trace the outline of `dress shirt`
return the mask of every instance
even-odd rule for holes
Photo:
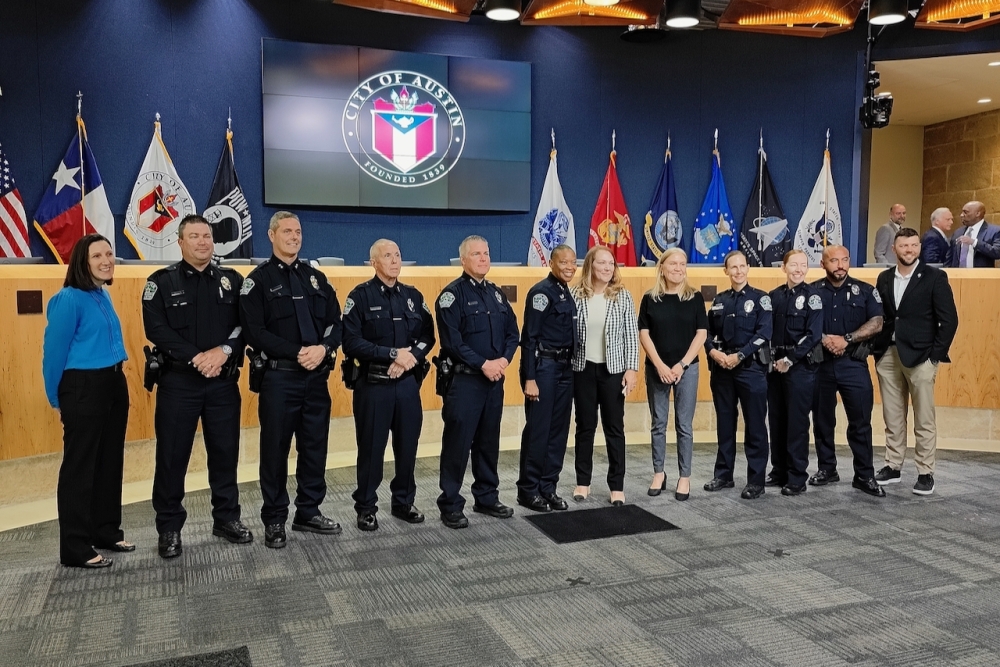
[[[968,228],[966,230],[963,235],[972,237],[973,241],[968,250],[965,263],[962,268],[974,268],[974,250],[976,247],[978,240],[978,234],[986,220],[980,220],[980,221]]]

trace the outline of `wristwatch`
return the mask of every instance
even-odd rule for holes
[[[848,333],[844,335],[844,340],[848,343],[852,343],[854,339],[854,337],[852,333]]]
[[[398,349],[394,348],[391,348],[389,353],[390,359],[395,360],[397,359],[398,353]]]
[[[227,357],[232,355],[233,351],[232,347],[227,344],[223,344],[222,346],[221,344],[221,349]]]
[[[743,362],[747,356],[743,353],[738,351],[737,356],[739,362]]]
[[[682,370],[686,371],[690,366],[690,364],[684,363],[682,360],[680,363]]]

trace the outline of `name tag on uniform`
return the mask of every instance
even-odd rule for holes
[[[477,301],[471,301],[467,302],[467,305],[471,306],[475,306],[479,304],[479,302]]]
[[[371,311],[380,311],[382,308],[382,306],[372,306],[368,309]]]
[[[283,285],[279,285],[275,287],[270,289],[270,292],[273,293],[278,291],[282,289],[283,287]]]

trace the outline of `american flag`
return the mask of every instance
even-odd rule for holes
[[[4,154],[2,144],[0,144],[0,257],[31,257],[30,247],[28,241],[26,218],[22,198],[16,186],[9,163]]]

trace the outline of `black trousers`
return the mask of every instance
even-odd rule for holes
[[[289,497],[287,492],[288,458],[292,436],[296,439],[297,460],[296,467],[297,492],[295,502],[298,517],[305,522],[320,513],[319,507],[325,498],[326,490],[325,476],[331,409],[331,401],[328,385],[329,371],[319,372],[268,370],[264,376],[259,397],[258,411],[260,422],[260,483],[263,500],[261,519],[265,525],[286,523],[288,515]]]
[[[738,418],[738,405],[742,407],[745,425],[744,438],[744,449],[747,461],[747,484],[762,486],[765,480],[769,446],[765,420],[767,415],[767,383],[764,366],[753,361],[750,366],[741,366],[729,371],[713,364],[710,381],[717,418],[718,453],[714,473],[715,478],[733,481],[736,452],[736,433]]]
[[[154,423],[156,436],[156,463],[151,502],[156,513],[156,526],[159,533],[181,531],[187,515],[182,503],[185,492],[184,484],[198,422],[201,420],[207,457],[207,466],[214,520],[219,523],[241,519],[237,481],[241,412],[241,398],[236,377],[211,379],[198,375],[180,372],[167,372],[158,383]]]
[[[520,474],[517,484],[519,496],[527,499],[540,494],[546,496],[555,495],[566,451],[573,394],[573,375],[571,361],[539,358],[535,381],[540,391],[538,401],[525,400],[525,412],[526,422],[522,433],[520,459]]]
[[[461,491],[471,452],[472,471],[474,480],[471,490],[476,502],[483,505],[493,505],[499,501],[498,491],[499,479],[497,470],[501,419],[503,410],[504,390],[503,380],[493,383],[483,375],[456,374],[444,400],[442,415],[444,423],[440,464],[440,485],[442,492],[436,501],[442,513],[461,512],[466,502]]]
[[[395,475],[390,485],[392,507],[407,507],[413,504],[416,488],[414,469],[423,415],[418,383],[411,373],[399,379],[385,384],[374,384],[361,377],[354,391],[353,408],[358,449],[357,468],[358,487],[353,496],[358,514],[377,512],[377,491],[383,479],[384,457],[390,430],[395,466]]]
[[[65,370],[59,386],[58,395],[64,432],[64,455],[58,478],[57,501],[60,531],[60,562],[65,565],[78,565],[96,557],[95,547],[108,547],[124,539],[121,523],[124,444],[130,404],[126,379],[119,364],[113,367],[97,370]]]
[[[817,367],[804,361],[794,364],[786,373],[770,372],[767,377],[767,396],[772,474],[778,481],[785,480],[789,485],[800,486],[806,484],[809,459],[809,415],[812,408]]]
[[[835,443],[837,393],[840,393],[848,420],[847,440],[852,452],[855,476],[864,480],[874,477],[873,452],[873,440],[871,417],[874,403],[873,388],[867,363],[844,356],[821,363],[817,375],[814,403],[814,430],[819,470],[837,471]]]
[[[594,440],[598,423],[598,412],[605,437],[609,464],[607,480],[610,491],[623,491],[625,468],[625,447],[624,422],[625,397],[622,391],[623,373],[610,374],[606,365],[587,362],[584,370],[574,373],[573,389],[576,427],[575,440],[575,463],[577,486],[590,486],[592,480]]]

